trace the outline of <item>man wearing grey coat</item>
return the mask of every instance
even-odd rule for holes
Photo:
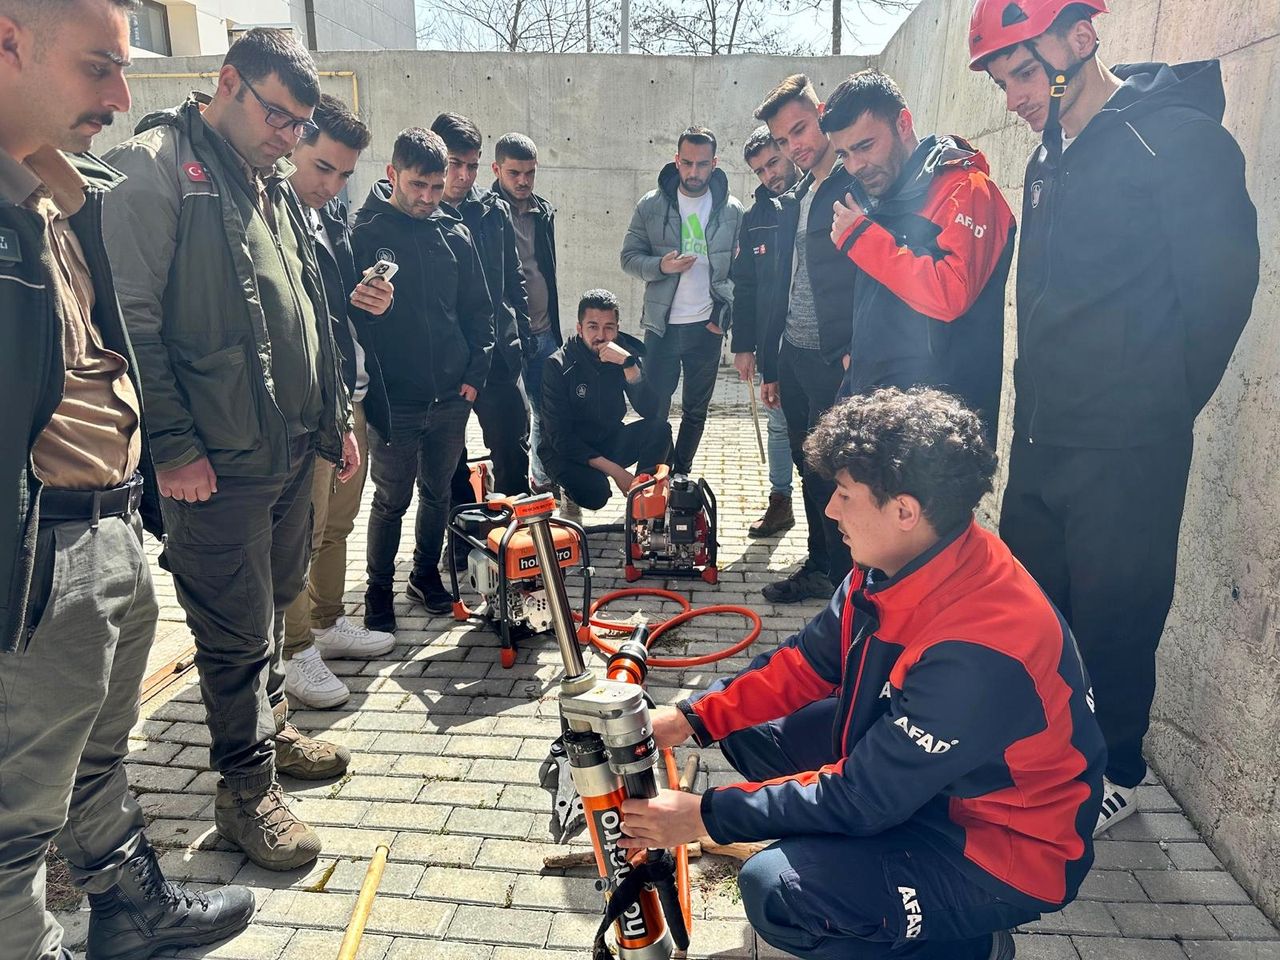
[[[664,401],[658,417],[667,419],[672,398],[683,369],[682,418],[673,456],[673,472],[690,473],[702,435],[714,386],[722,339],[732,322],[733,290],[730,271],[743,212],[740,202],[729,194],[727,176],[717,168],[716,136],[705,127],[691,126],[679,136],[675,160],[664,167],[658,176],[658,187],[640,198],[621,249],[622,270],[646,282],[642,320],[647,376]]]

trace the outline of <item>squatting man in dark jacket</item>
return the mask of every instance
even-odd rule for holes
[[[86,152],[100,129],[129,108],[130,3],[114,0],[0,0],[0,380],[5,394],[0,446],[6,521],[0,528],[0,954],[7,960],[71,960],[62,929],[45,907],[45,856],[52,840],[69,863],[72,878],[90,900],[86,949],[95,960],[138,960],[164,948],[180,948],[222,940],[246,928],[254,912],[253,893],[241,885],[200,892],[166,881],[144,831],[144,816],[128,785],[124,763],[159,613],[145,552],[139,507],[150,466],[138,365],[113,290],[101,225],[104,200],[122,181],[119,173]],[[147,528],[157,533],[153,484],[147,481]]]
[[[979,0],[970,31],[971,69],[987,72],[1006,95],[1007,106],[1044,138],[1026,168],[1017,275],[1018,358],[1014,367],[1014,433],[999,533],[1072,625],[1092,679],[1109,761],[1098,834],[1134,811],[1135,791],[1147,771],[1142,749],[1155,689],[1156,650],[1173,597],[1180,525],[1191,459],[1195,418],[1216,390],[1250,313],[1259,278],[1257,215],[1246,188],[1244,154],[1222,123],[1225,99],[1219,62],[1104,66],[1097,58],[1099,40],[1092,17],[1107,10],[1103,1],[1020,0],[1019,16],[1011,16],[1008,1]],[[1062,96],[1051,96],[1050,75]]]
[[[545,361],[542,379],[543,432],[540,437],[540,457],[550,476],[573,502],[592,510],[602,509],[610,497],[609,480],[625,495],[637,479],[629,468],[638,464],[638,474],[652,474],[657,465],[668,461],[671,445],[671,427],[663,415],[664,400],[647,377],[640,356],[643,348],[637,340],[619,332],[619,306],[616,296],[603,288],[587,291],[579,301],[577,334]],[[624,424],[628,399],[642,419]]]
[[[1100,807],[1105,748],[1091,709],[1086,673],[1065,621],[1002,541],[976,523],[972,511],[990,486],[997,465],[980,420],[954,397],[931,389],[884,389],[841,402],[824,415],[804,446],[808,461],[837,485],[827,508],[857,564],[824,611],[784,643],[676,706],[655,710],[652,729],[659,748],[694,739],[703,747],[716,743],[745,780],[697,795],[668,790],[651,800],[630,799],[623,804],[625,848],[667,847],[706,835],[719,842],[780,839],[746,863],[738,879],[747,916],[763,939],[796,957],[826,960],[904,955],[932,960],[1010,960],[1015,952],[1009,929],[1071,903],[1093,860],[1092,829]]]

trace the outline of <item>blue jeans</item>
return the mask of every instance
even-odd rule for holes
[[[992,933],[1038,919],[1038,913],[999,899],[961,872],[911,820],[872,836],[798,835],[785,838],[747,860],[739,874],[739,886],[747,918],[760,936],[777,948],[805,960],[984,960],[991,950]],[[812,770],[835,760],[832,731],[837,708],[834,697],[807,706],[787,717],[731,734],[720,745],[727,759],[748,780],[755,782]]]
[[[767,429],[766,445],[769,477],[771,493],[791,497],[793,490],[793,462],[786,418],[781,406],[773,408],[763,407]]]
[[[530,478],[540,487],[549,487],[551,483],[546,470],[537,452],[541,429],[540,415],[543,369],[545,362],[559,347],[554,332],[550,329],[534,336],[536,351],[534,359],[525,361],[523,375],[524,389],[530,412],[529,439],[529,466]]]
[[[662,337],[648,330],[644,338],[646,375],[658,394],[663,397],[663,408],[657,412],[657,419],[669,420],[671,399],[683,371],[681,424],[674,448],[672,472],[689,474],[703,434],[709,406],[715,386],[723,334],[714,333],[703,323],[668,325]]]

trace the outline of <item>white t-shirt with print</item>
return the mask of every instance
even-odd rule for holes
[[[688,197],[677,189],[681,229],[681,254],[695,254],[697,259],[694,265],[680,276],[675,296],[673,300],[668,322],[672,324],[706,323],[711,319],[713,304],[711,293],[711,273],[706,232],[713,205],[712,195],[709,189],[700,197]]]

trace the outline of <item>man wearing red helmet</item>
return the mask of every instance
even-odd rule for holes
[[[1173,596],[1179,529],[1191,456],[1194,419],[1216,389],[1251,310],[1259,263],[1256,211],[1247,194],[1243,153],[1221,123],[1226,102],[1218,63],[1105,65],[1097,59],[1099,40],[1092,19],[1108,10],[1104,0],[977,0],[970,28],[971,70],[987,72],[1006,95],[1008,108],[1044,137],[1027,165],[1017,280],[1018,358],[1015,364],[1014,437],[999,532],[1071,624],[1091,674],[1097,716],[1110,752],[1096,836],[1133,811],[1133,795],[1146,770],[1141,748],[1155,687],[1155,652]]]

